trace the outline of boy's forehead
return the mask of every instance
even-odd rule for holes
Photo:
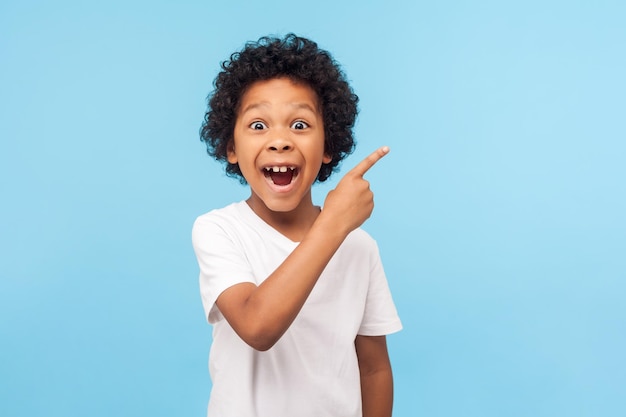
[[[303,81],[295,80],[285,77],[271,78],[273,79],[255,81],[243,91],[239,104],[237,113],[241,114],[254,109],[270,108],[279,101],[286,105],[295,109],[300,109],[309,110],[313,112],[320,112],[321,105],[318,94],[315,91],[309,84]]]

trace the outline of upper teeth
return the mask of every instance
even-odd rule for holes
[[[287,172],[288,169],[292,171],[295,170],[295,167],[289,166],[290,167],[284,166],[275,166],[271,167],[266,167],[265,170],[269,172],[269,171],[276,172]]]

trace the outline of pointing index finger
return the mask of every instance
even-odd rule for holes
[[[389,152],[389,146],[383,146],[375,151],[364,159],[351,170],[357,175],[362,176],[377,162]]]

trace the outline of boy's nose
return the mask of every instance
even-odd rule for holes
[[[279,138],[272,140],[268,145],[268,150],[276,152],[281,152],[288,151],[292,149],[292,144],[287,140]]]

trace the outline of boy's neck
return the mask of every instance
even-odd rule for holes
[[[307,198],[303,198],[298,206],[293,210],[286,212],[273,211],[266,206],[262,200],[253,194],[245,201],[250,208],[263,220],[272,227],[289,239],[295,242],[300,242],[307,233],[320,213],[320,207],[313,205],[310,193]]]

